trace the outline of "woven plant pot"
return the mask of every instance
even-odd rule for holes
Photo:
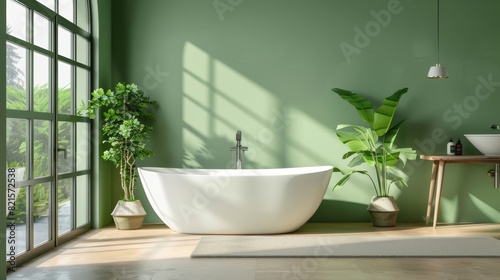
[[[118,201],[112,213],[113,219],[115,223],[116,228],[120,230],[130,230],[141,229],[146,213],[140,201],[136,200],[137,201]]]
[[[367,210],[369,211],[371,218],[373,226],[378,227],[392,227],[396,225],[397,217],[399,210],[397,203],[393,197],[376,197],[376,196],[372,198]]]

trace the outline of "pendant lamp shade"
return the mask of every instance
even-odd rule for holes
[[[440,65],[439,62],[440,42],[440,5],[439,0],[437,0],[437,37],[438,57],[438,62],[435,66],[431,66],[428,73],[428,78],[433,78],[431,79],[440,78],[448,78],[448,75],[446,67]]]
[[[428,73],[428,78],[448,78],[448,75],[446,67],[439,65],[441,64],[436,64],[435,66],[431,66]]]

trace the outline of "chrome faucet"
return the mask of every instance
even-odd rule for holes
[[[237,131],[236,136],[236,146],[231,148],[230,150],[233,154],[233,168],[237,169],[241,169],[243,168],[244,158],[244,152],[248,150],[248,147],[244,146],[241,145],[242,134],[241,131]]]

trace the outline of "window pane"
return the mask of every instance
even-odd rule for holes
[[[6,159],[8,167],[14,167],[18,168],[21,167],[26,168],[28,160],[26,148],[26,144],[28,139],[28,120],[23,119],[19,119],[7,118],[6,135],[6,144],[7,152]]]
[[[34,15],[34,21],[33,25],[34,25],[33,29],[34,29],[33,33],[34,37],[34,44],[45,49],[49,50],[50,44],[50,25],[51,25],[49,20],[43,16],[35,12]]]
[[[71,201],[73,185],[73,178],[61,180],[58,181],[57,192],[58,202],[57,206],[58,212],[58,235],[61,235],[71,230],[72,218],[72,210]]]
[[[60,26],[58,28],[58,54],[64,56],[68,58],[73,59],[73,46],[72,33],[66,29]]]
[[[58,157],[58,170],[59,174],[64,173],[68,173],[74,171],[74,160],[73,141],[73,137],[74,127],[72,122],[59,122],[58,127],[58,152],[59,150]]]
[[[27,33],[28,13],[28,9],[24,6],[20,4],[17,1],[9,0],[7,2],[7,34],[17,37],[28,42]]]
[[[26,69],[26,49],[16,45],[7,42],[6,49],[6,67],[7,89],[7,109],[23,110],[27,110],[27,106],[26,81],[25,77]]]
[[[49,143],[51,143],[51,131],[50,127],[51,123],[50,121],[42,120],[34,120],[34,137],[33,141],[34,156],[34,178],[40,177],[49,176],[51,167],[50,165],[51,159],[51,147]]]
[[[76,163],[77,167],[77,171],[85,170],[89,169],[90,144],[89,133],[89,123],[77,123],[77,137],[76,141],[77,155],[77,159]]]
[[[77,36],[77,42],[76,40],[77,46],[77,62],[87,65],[89,65],[89,42],[84,38],[78,35]]]
[[[36,52],[35,51],[34,56],[33,68],[34,68],[33,74],[33,78],[34,84],[33,93],[34,111],[41,112],[50,112],[50,102],[51,102],[49,86],[50,80],[50,58]]]
[[[36,0],[40,3],[44,5],[54,11],[55,3],[55,1],[53,0]]]
[[[76,91],[76,101],[75,106],[76,108],[81,107],[82,103],[87,104],[87,102],[89,98],[89,85],[90,73],[89,71],[79,67],[77,67],[77,69],[76,73],[77,77],[76,84],[77,84]]]
[[[57,99],[59,114],[70,114],[72,106],[72,91],[73,87],[72,80],[72,71],[73,67],[68,64],[63,62],[59,62],[58,75],[58,101]]]
[[[58,1],[59,5],[59,14],[68,20],[72,22],[74,22],[73,0],[60,0]]]
[[[33,210],[34,232],[34,242],[36,247],[45,243],[49,240],[50,236],[50,196],[50,183],[42,183],[34,186],[33,193]]]
[[[77,10],[76,8],[77,16],[77,25],[81,28],[88,32],[89,30],[89,19],[88,4],[88,0],[77,0]]]
[[[88,174],[83,176],[78,176],[77,178],[76,197],[78,198],[76,202],[77,203],[76,208],[77,213],[76,214],[76,227],[80,227],[84,225],[88,224],[89,220],[88,214],[89,198],[88,192],[89,184],[89,178]]]

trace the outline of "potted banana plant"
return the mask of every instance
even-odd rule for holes
[[[411,148],[400,148],[395,145],[395,141],[401,127],[405,121],[404,119],[392,125],[397,106],[401,97],[407,92],[408,88],[400,89],[390,96],[385,98],[381,106],[374,110],[372,102],[353,92],[343,89],[335,88],[331,90],[336,93],[344,100],[350,103],[356,110],[360,118],[369,126],[339,124],[335,131],[340,141],[348,147],[349,151],[342,156],[343,159],[350,159],[348,166],[353,167],[366,164],[373,168],[374,174],[367,170],[353,169],[346,170],[335,167],[332,172],[338,172],[343,175],[333,188],[341,187],[355,174],[367,175],[374,187],[375,194],[368,207],[372,221],[374,226],[395,226],[399,208],[393,196],[390,195],[390,189],[395,183],[407,187],[406,176],[400,169],[409,160],[415,160],[417,156],[416,151]]]
[[[101,88],[94,90],[91,94],[91,98],[87,104],[83,103],[78,110],[79,115],[86,115],[93,120],[100,109],[104,118],[102,127],[103,143],[108,144],[108,149],[103,152],[102,158],[111,162],[119,169],[120,179],[120,185],[124,196],[118,201],[112,215],[117,229],[137,229],[141,228],[146,213],[140,200],[135,199],[135,183],[137,175],[136,164],[137,159],[142,160],[155,154],[145,146],[149,138],[153,128],[146,123],[154,117],[149,111],[151,106],[157,103],[148,97],[134,84],[128,84],[118,83],[113,91],[110,89],[106,91]]]

